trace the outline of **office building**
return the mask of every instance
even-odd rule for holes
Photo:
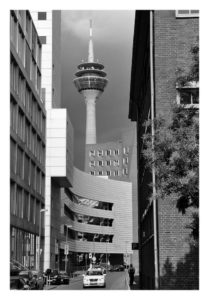
[[[67,254],[67,263],[66,268],[68,272],[88,267],[92,263],[92,257],[96,258],[95,263],[101,263],[110,265],[121,264],[125,262],[130,263],[130,259],[132,252],[131,246],[132,238],[132,184],[129,182],[110,180],[90,175],[75,168],[74,169],[73,187],[68,189],[66,188],[62,190],[62,200],[61,215],[62,221],[61,232],[63,236],[62,249],[67,245],[67,251],[62,250],[60,260],[60,268],[65,270],[65,259]]]
[[[192,63],[191,47],[198,43],[199,29],[199,12],[195,10],[166,10],[162,11],[136,11],[134,33],[129,114],[129,118],[137,123],[138,196],[138,207],[139,213],[138,224],[139,228],[140,282],[140,288],[145,289],[198,289],[198,255],[192,252],[189,243],[190,230],[187,226],[191,221],[192,208],[187,211],[185,215],[180,214],[174,203],[157,198],[157,202],[149,201],[153,192],[149,185],[154,179],[145,166],[142,154],[143,148],[143,135],[146,131],[145,121],[160,115],[167,116],[171,109],[171,104],[175,101],[180,104],[185,100],[181,92],[187,93],[186,105],[199,105],[199,98],[195,96],[195,103],[192,94],[198,95],[198,86],[193,86],[188,89],[181,90],[176,84],[177,78],[176,72],[179,67],[188,72]]]
[[[85,152],[85,172],[86,172],[94,176],[107,176],[111,179],[121,180],[128,180],[129,171],[130,157],[132,150],[133,145],[131,142],[133,138],[134,131],[128,131],[131,135],[131,139],[128,140],[128,135],[123,134],[120,141],[109,141],[109,142],[86,145]]]
[[[44,105],[44,101],[41,96],[41,43],[29,11],[19,10],[11,10],[10,13],[10,257],[11,261],[16,261],[29,268],[38,268],[38,249],[40,241],[39,236],[39,229],[41,234],[41,248],[43,248],[43,221],[40,229],[40,210],[45,208],[45,161],[46,137],[45,133],[46,127],[46,113]]]
[[[61,44],[61,11],[30,11],[42,44],[42,92],[45,98],[47,122],[46,123],[46,178],[45,201],[45,225],[45,240],[42,259],[44,260],[43,267],[45,271],[48,268],[59,268],[60,231],[61,187],[72,187],[73,169],[73,129],[69,119],[67,110],[61,107],[61,54],[60,50]]]

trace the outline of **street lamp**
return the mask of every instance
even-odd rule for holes
[[[46,209],[40,209],[39,214],[39,237],[38,252],[38,271],[40,271],[40,251],[41,237],[41,213],[45,212],[48,210]]]
[[[67,228],[66,233],[66,242],[65,257],[65,272],[67,272],[67,268],[68,254],[68,248],[67,246],[68,242],[68,228],[72,228],[72,225],[66,225]]]

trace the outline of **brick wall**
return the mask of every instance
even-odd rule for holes
[[[163,114],[168,114],[171,108],[171,104],[176,100],[176,72],[177,68],[181,68],[188,72],[192,62],[192,56],[190,52],[191,47],[196,43],[199,32],[198,24],[199,18],[176,18],[175,11],[155,11],[154,18],[154,29],[155,73],[155,91],[156,115]],[[175,206],[175,202],[168,201],[168,202],[158,199],[159,248],[159,261],[160,281],[162,289],[198,289],[198,250],[190,245],[189,232],[191,231],[186,227],[191,221],[191,211],[187,212],[185,216],[179,213]]]
[[[183,68],[187,73],[192,62],[192,56],[190,52],[191,47],[195,44],[199,35],[199,18],[176,18],[175,14],[175,10],[170,11],[166,10],[164,11],[155,11],[154,16],[154,51],[155,53],[154,58],[155,62],[154,66],[155,72],[155,85],[156,107],[156,114],[164,114],[169,112],[171,103],[176,100],[176,72],[177,68]]]

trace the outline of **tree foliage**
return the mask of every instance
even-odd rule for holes
[[[165,118],[161,116],[157,117],[154,121],[155,132],[154,139],[154,152],[153,154],[152,141],[152,136],[150,128],[151,122],[147,123],[148,128],[147,132],[143,137],[145,146],[143,153],[146,162],[146,166],[151,169],[154,163],[156,174],[156,183],[157,197],[167,200],[175,201],[176,206],[183,215],[189,207],[199,208],[199,121],[198,110],[193,107],[187,108],[176,104],[172,106],[170,117]],[[190,73],[187,75],[181,76],[180,81],[185,83],[185,80],[194,81],[198,80],[199,76],[199,66],[197,66],[199,62],[198,58],[199,48],[196,46],[191,50],[195,53]],[[198,214],[196,211],[193,216],[193,220],[189,227],[194,238],[198,240]]]
[[[176,74],[177,78],[176,83],[181,86],[183,86],[187,84],[189,82],[196,81],[194,82],[199,82],[199,42],[197,39],[196,45],[193,46],[190,51],[192,56],[192,64],[188,74],[185,74],[185,70],[179,68],[176,70]]]

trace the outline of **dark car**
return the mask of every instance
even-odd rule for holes
[[[113,267],[111,271],[117,271],[115,272],[124,271],[125,267],[122,265],[117,265],[113,266]]]
[[[59,274],[61,278],[61,284],[69,284],[70,280],[70,277],[68,275],[65,271],[60,271]]]
[[[30,287],[23,278],[21,278],[18,276],[11,276],[10,279],[10,289],[13,290],[30,290]]]
[[[49,280],[51,282],[49,283],[53,285],[57,285],[61,284],[61,277],[58,270],[56,269],[47,269],[44,274],[45,278],[45,280]]]

